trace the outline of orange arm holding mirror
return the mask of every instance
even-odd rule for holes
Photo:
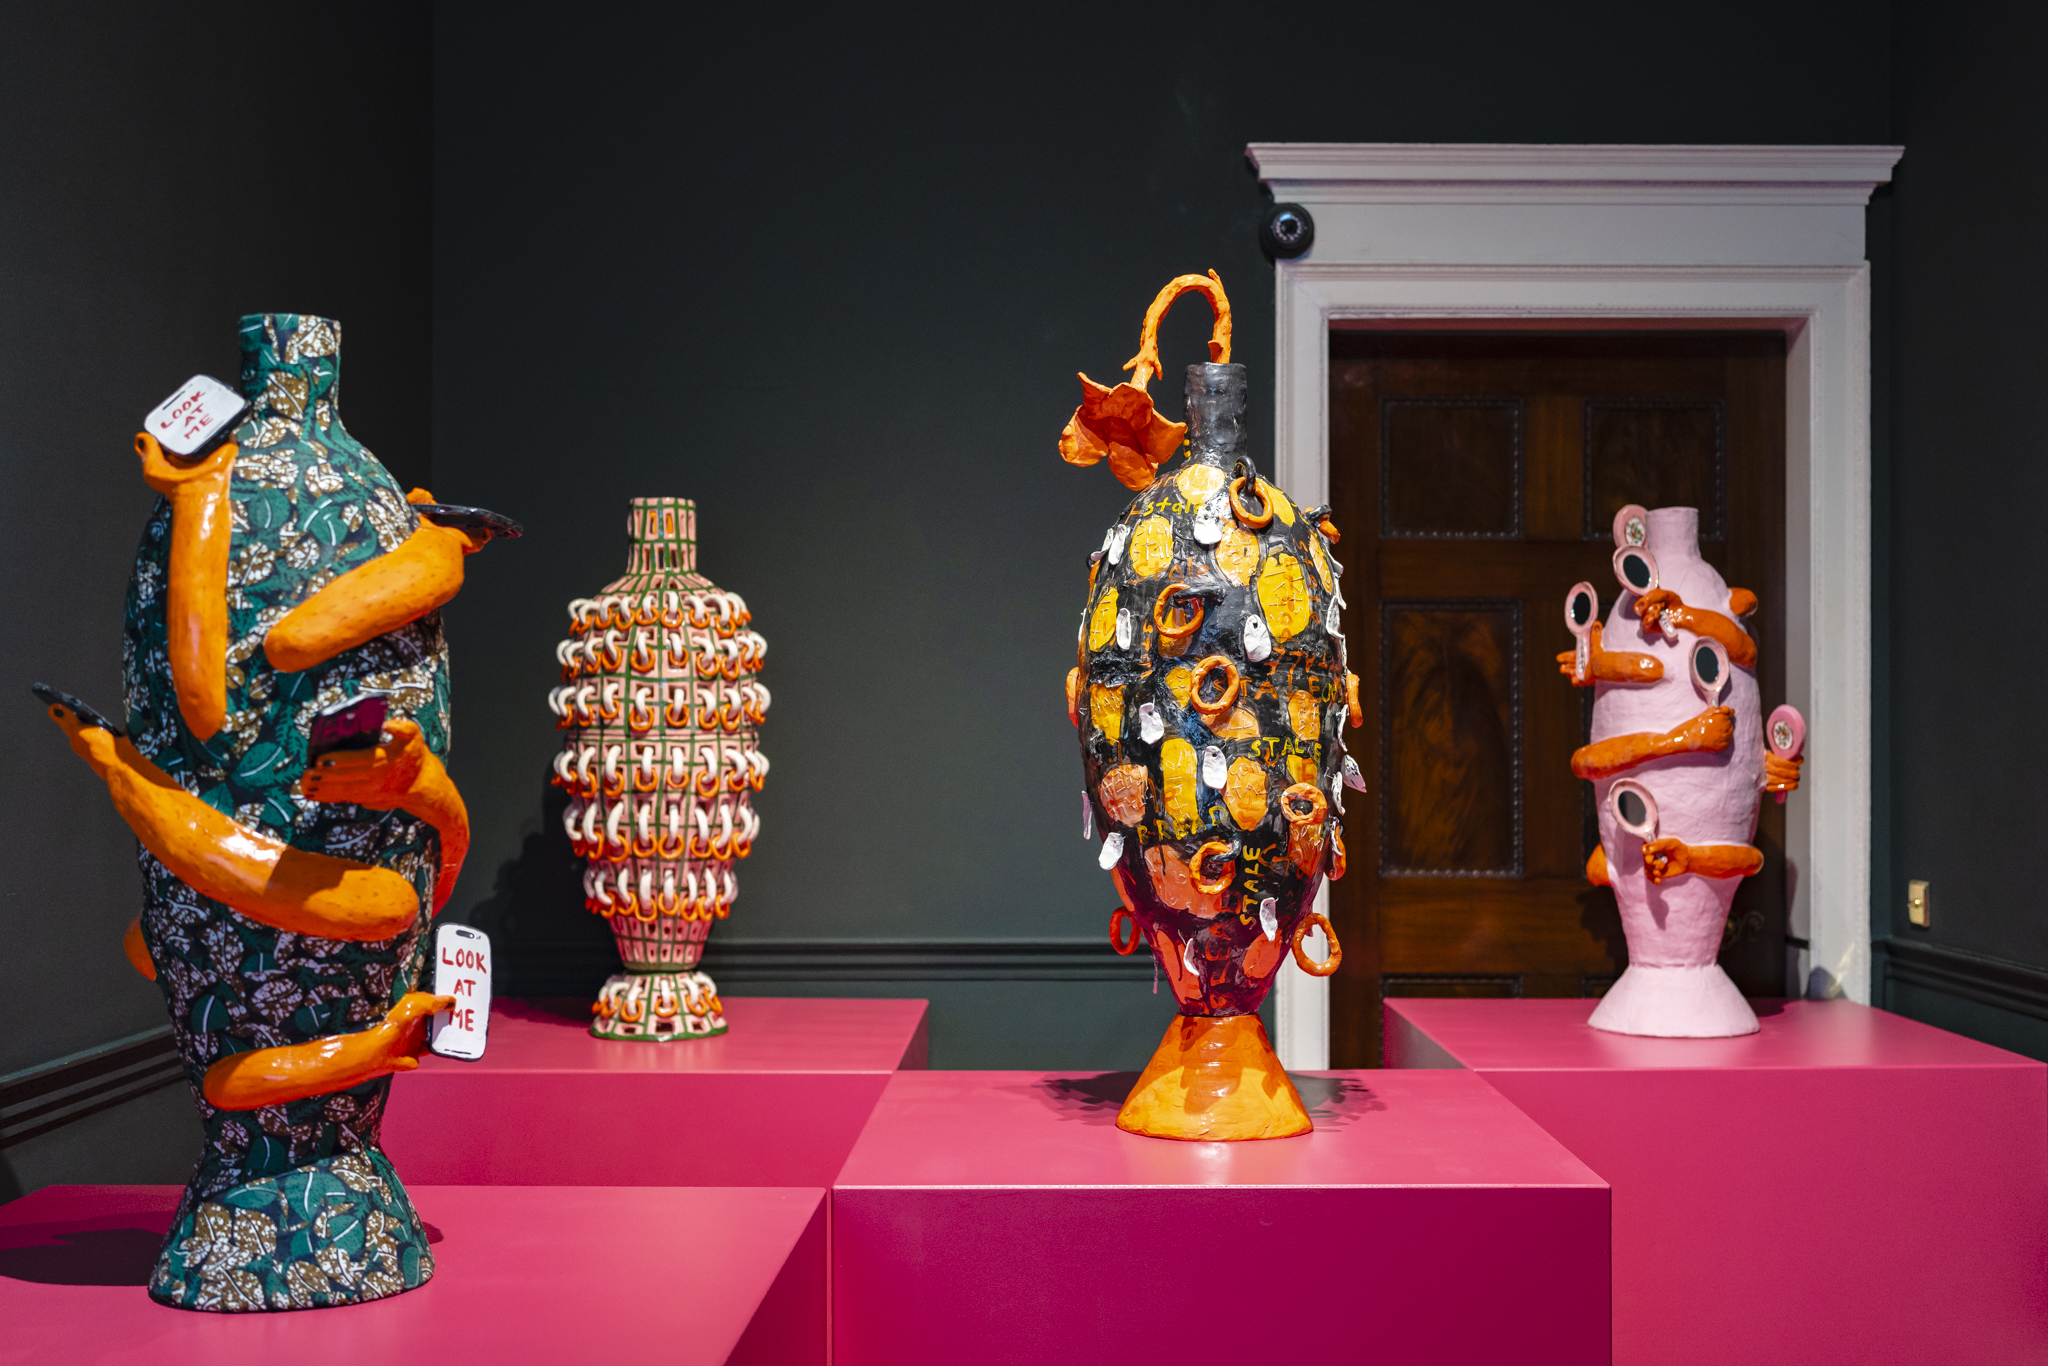
[[[1597,682],[1644,684],[1660,680],[1663,676],[1663,663],[1650,655],[1638,652],[1604,650],[1602,642],[1602,624],[1596,621],[1590,627],[1587,677],[1582,681],[1576,677],[1576,649],[1557,654],[1561,674],[1573,680],[1575,686],[1589,686]]]
[[[66,706],[53,704],[48,709],[74,749],[105,782],[117,809],[146,848],[174,875],[200,894],[221,901],[251,919],[277,929],[331,939],[371,942],[391,938],[411,924],[421,909],[413,884],[394,871],[297,849],[239,823],[196,797],[142,755],[128,738],[82,720]]]
[[[1745,668],[1754,668],[1756,661],[1755,641],[1728,616],[1709,609],[1687,606],[1676,593],[1665,589],[1656,589],[1640,596],[1632,607],[1642,621],[1645,631],[1651,630],[1658,616],[1669,616],[1674,626],[1719,641],[1726,650],[1732,664]],[[1738,605],[1738,599],[1745,600],[1754,608],[1754,595],[1738,589],[1730,591],[1731,605]]]
[[[454,998],[413,991],[400,999],[380,1024],[363,1031],[235,1054],[211,1065],[204,1076],[202,1090],[208,1103],[221,1110],[245,1111],[336,1092],[386,1074],[417,1069],[417,1054],[426,1046],[428,1019],[454,1004]]]
[[[1689,874],[1713,878],[1740,878],[1754,875],[1762,869],[1764,858],[1760,851],[1748,845],[1689,845],[1675,838],[1660,838],[1643,844],[1643,855],[1645,867],[1652,883],[1660,883],[1668,878]]]
[[[402,809],[427,821],[440,835],[440,860],[431,907],[436,914],[450,897],[469,845],[470,833],[466,807],[440,759],[427,747],[417,722],[396,718],[386,724],[384,738],[373,749],[337,751],[319,756],[300,778],[299,791],[310,799],[323,802],[348,802],[378,810]]]
[[[481,548],[487,537],[423,521],[402,545],[335,578],[273,625],[264,639],[264,653],[279,672],[300,672],[419,618],[451,600],[463,585],[465,556]]]
[[[1734,717],[1730,707],[1712,707],[1664,734],[1638,733],[1613,737],[1581,747],[1572,755],[1571,768],[1577,778],[1599,780],[1654,759],[1692,752],[1725,750],[1733,739]]]
[[[237,446],[229,441],[188,467],[171,461],[153,435],[139,432],[134,442],[146,483],[169,500],[173,516],[167,580],[166,624],[173,685],[180,712],[191,732],[201,740],[210,739],[223,725],[226,712],[227,576],[233,530],[229,490]]]

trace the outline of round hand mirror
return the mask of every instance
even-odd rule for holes
[[[1613,541],[1617,548],[1646,546],[1648,538],[1647,512],[1641,505],[1629,504],[1619,509],[1615,516],[1612,527]]]
[[[1576,640],[1573,680],[1577,683],[1585,683],[1590,665],[1590,635],[1597,619],[1598,599],[1596,592],[1589,583],[1581,582],[1574,585],[1568,592],[1565,605],[1565,624]]]
[[[1725,647],[1717,640],[1710,637],[1702,637],[1695,642],[1690,657],[1690,670],[1693,683],[1709,706],[1718,706],[1728,684],[1730,663]]]
[[[1806,736],[1806,729],[1802,714],[1790,704],[1782,704],[1772,712],[1766,724],[1765,735],[1768,747],[1780,758],[1790,760],[1800,756]]]
[[[1646,842],[1657,837],[1658,809],[1655,799],[1644,785],[1634,779],[1623,779],[1614,783],[1608,794],[1608,804],[1618,826]]]
[[[1623,546],[1615,551],[1612,562],[1616,577],[1624,589],[1639,596],[1649,593],[1660,587],[1657,563],[1651,552],[1639,546]]]

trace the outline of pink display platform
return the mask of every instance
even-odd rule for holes
[[[1338,1072],[1297,1077],[1317,1129],[1296,1139],[1195,1144],[1124,1134],[1113,1121],[1137,1074],[1070,1076],[1015,1072],[898,1072],[833,1186],[834,1347],[837,1365],[1110,1361],[1122,1366],[1232,1360],[1422,1362],[1604,1363],[1609,1359],[1608,1189],[1591,1171],[1475,1077],[1459,1072]]]
[[[181,1192],[172,1186],[56,1186],[0,1207],[0,1362],[145,1363],[149,1366],[217,1366],[261,1361],[286,1366],[577,1362],[800,1363],[825,1361],[827,1212],[822,1189],[694,1189],[410,1187],[438,1263],[435,1277],[417,1290],[362,1306],[268,1313],[213,1314],[167,1308],[149,1300],[143,1288]]]
[[[926,1004],[923,1000],[730,998],[723,1001],[731,1032],[714,1038],[655,1043],[598,1040],[588,1035],[587,1003],[495,1001],[485,1058],[470,1063],[429,1055],[418,1070],[395,1079],[384,1129],[384,1146],[408,1184],[829,1186],[890,1077],[898,1068],[923,1068],[927,1057]]]
[[[1614,1360],[1618,1363],[1957,1363],[2048,1362],[2048,1066],[1853,1002],[1756,1002],[1762,1032],[1738,1038],[1691,1040],[1618,1036],[1589,1028],[1590,1001],[1398,999],[1385,1002],[1386,1056],[1390,1066],[1471,1068],[1613,1185]]]

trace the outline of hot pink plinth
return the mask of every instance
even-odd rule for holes
[[[1587,1000],[1396,1000],[1385,1003],[1386,1055],[1391,1066],[1471,1068],[1613,1185],[1614,1361],[1627,1365],[1995,1362],[2048,1362],[2048,1066],[1850,1001],[1757,1003],[1762,1032],[1732,1039],[1668,1039],[1622,1036],[1589,1028]]]
[[[894,1070],[926,1064],[926,1003],[921,1000],[730,998],[723,1001],[731,1032],[717,1037],[661,1043],[604,1041],[589,1036],[586,1017],[518,1001],[495,1002],[486,1056],[471,1063],[428,1055],[418,1070],[395,1080],[382,1142],[406,1183],[521,1185],[830,1185]]]
[[[1297,1139],[1197,1144],[1125,1134],[1113,1122],[1136,1074],[1076,1077],[1014,1072],[898,1072],[833,1187],[834,1340],[838,1365],[958,1363],[1293,1361],[1604,1363],[1608,1360],[1608,1189],[1595,1175],[1483,1083],[1463,1072],[1337,1072],[1297,1078],[1317,1128]]]
[[[345,1308],[217,1315],[167,1308],[149,1300],[143,1287],[181,1192],[173,1186],[56,1186],[0,1207],[0,1361],[209,1366],[258,1361],[304,1366],[421,1363],[556,1362],[822,1363],[825,1359],[827,1218],[823,1191],[814,1189],[693,1189],[410,1187],[410,1193],[428,1229],[438,1269],[426,1286],[390,1299]]]

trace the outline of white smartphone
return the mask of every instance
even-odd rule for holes
[[[490,944],[487,935],[465,924],[445,923],[436,928],[433,946],[434,967],[433,994],[454,996],[455,1006],[434,1016],[430,1046],[435,1054],[465,1060],[481,1059],[486,1048],[491,998]]]

